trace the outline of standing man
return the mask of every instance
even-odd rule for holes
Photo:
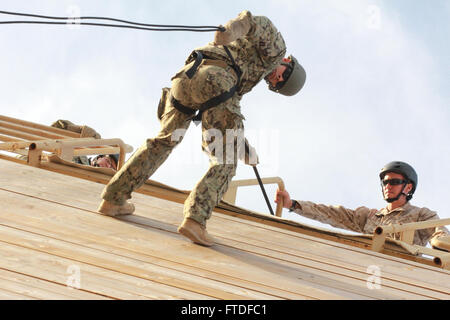
[[[284,207],[302,216],[332,225],[332,226],[366,234],[373,234],[375,229],[379,226],[393,224],[400,224],[416,222],[439,219],[437,213],[427,208],[421,208],[411,205],[409,202],[412,198],[417,186],[418,178],[416,171],[407,163],[398,161],[394,161],[385,165],[382,169],[379,175],[384,199],[388,203],[386,208],[380,210],[364,207],[360,207],[354,210],[348,209],[341,206],[328,206],[305,201],[301,201],[291,200],[288,191],[277,191],[276,202],[283,198]],[[426,246],[428,241],[448,235],[448,230],[444,227],[438,227],[426,229],[416,230],[414,236],[414,244],[424,246]],[[399,235],[395,234],[390,236],[395,239],[399,239]]]
[[[184,204],[184,220],[178,231],[195,243],[209,247],[215,242],[206,230],[206,221],[210,218],[212,211],[228,188],[228,184],[236,173],[237,159],[244,160],[246,164],[257,165],[257,160],[248,143],[238,143],[243,136],[243,123],[244,117],[241,113],[240,102],[243,95],[247,93],[264,78],[271,90],[289,96],[296,94],[303,87],[306,77],[305,71],[292,55],[285,59],[286,47],[283,38],[269,19],[263,16],[254,16],[248,11],[243,11],[238,17],[228,22],[224,27],[224,31],[217,31],[213,43],[197,49],[189,56],[184,67],[172,78],[172,89],[164,88],[158,109],[158,116],[161,122],[161,129],[155,138],[149,139],[144,144],[113,177],[102,193],[103,200],[98,210],[102,215],[116,216],[134,213],[134,205],[126,200],[131,199],[131,193],[142,185],[159,167],[167,158],[173,149],[183,139],[183,134],[193,120],[202,122],[203,137],[202,148],[210,158],[210,168],[193,189]]]

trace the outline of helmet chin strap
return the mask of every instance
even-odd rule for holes
[[[406,198],[408,195],[409,194],[404,193],[404,190],[407,184],[405,183],[404,185],[403,183],[403,187],[401,191],[395,198],[387,198],[383,197],[385,198],[383,199],[389,203],[392,203],[400,199],[400,198],[403,194]],[[384,195],[384,191],[383,194]]]

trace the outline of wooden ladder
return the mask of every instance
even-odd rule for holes
[[[106,154],[119,154],[119,158],[118,169],[125,163],[125,153],[132,152],[133,148],[125,143],[120,139],[107,139],[81,138],[81,134],[66,130],[0,115],[0,151],[5,151],[18,155],[27,156],[27,164],[34,166],[38,166],[43,158],[43,152],[53,153],[65,160],[71,161],[74,156],[80,156]]]

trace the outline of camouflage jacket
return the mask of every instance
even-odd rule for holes
[[[238,91],[239,101],[242,96],[250,91],[267,75],[281,63],[286,51],[286,46],[283,38],[271,21],[267,17],[261,16],[254,16],[248,11],[243,11],[240,16],[247,15],[250,19],[251,28],[246,36],[230,43],[227,46],[231,53],[236,63],[242,71],[241,82]],[[232,66],[232,61],[228,56],[223,46],[219,46],[212,43],[195,49],[195,51],[200,51],[205,55],[211,58],[223,60]],[[240,109],[239,105],[234,105],[230,111],[240,114]],[[188,59],[185,63],[189,63],[192,59]]]
[[[299,201],[294,212],[305,217],[319,221],[336,227],[366,234],[373,234],[376,227],[384,225],[409,223],[422,221],[440,219],[436,212],[432,211],[427,208],[420,208],[412,205],[408,202],[403,206],[390,211],[386,207],[380,210],[364,207],[360,207],[354,210],[348,209],[341,206],[329,206],[306,201]],[[433,238],[449,234],[448,230],[444,227],[438,227],[428,229],[416,230],[414,237],[414,244],[424,246]],[[391,234],[390,237],[397,240],[401,238],[399,234]]]

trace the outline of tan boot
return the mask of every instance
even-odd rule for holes
[[[109,216],[114,216],[129,215],[133,213],[135,209],[134,205],[132,203],[126,202],[122,205],[115,205],[110,202],[103,200],[98,209],[98,213]]]
[[[189,218],[185,218],[183,222],[179,228],[178,227],[178,232],[188,238],[195,243],[205,246],[211,246],[214,244],[214,240],[208,233],[205,227],[200,224],[194,220]]]

